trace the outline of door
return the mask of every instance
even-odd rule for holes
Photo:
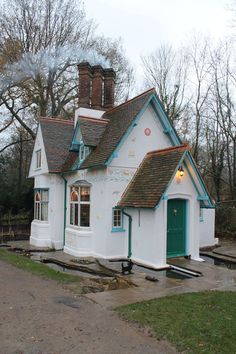
[[[171,258],[179,256],[186,256],[186,200],[180,199],[172,199],[168,201],[167,212],[167,258]]]

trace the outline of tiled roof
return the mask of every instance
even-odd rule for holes
[[[88,146],[95,147],[97,146],[105,130],[108,121],[104,119],[96,119],[84,117],[80,117],[79,119],[79,123],[84,144]]]
[[[74,125],[73,121],[54,118],[41,118],[40,123],[45,149],[48,164],[49,172],[59,172],[66,171],[71,168],[76,159],[78,154],[69,151],[73,135],[74,129]]]
[[[108,111],[103,114],[102,118],[109,119],[109,121],[97,147],[91,153],[80,167],[80,168],[85,169],[90,167],[99,166],[104,166],[106,162],[112,154],[115,149],[133,122],[135,118],[150,97],[156,90],[152,89]]]
[[[181,145],[177,147],[173,147],[161,150],[149,152],[144,159],[130,183],[122,196],[118,206],[123,207],[152,208],[153,208],[158,204],[168,185],[184,153],[188,149],[188,145]]]

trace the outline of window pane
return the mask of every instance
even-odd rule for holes
[[[74,202],[78,201],[79,197],[78,196],[78,192],[77,188],[72,188],[71,197],[71,201],[75,201]]]
[[[79,208],[78,204],[76,204],[74,205],[75,209],[75,214],[74,221],[74,225],[78,225],[77,226],[79,225],[78,220],[78,212]]]
[[[116,227],[122,227],[122,221],[121,210],[119,209],[113,209],[113,226]]]
[[[42,190],[41,193],[41,198],[42,202],[47,202],[48,200],[48,191],[46,190]]]
[[[35,195],[35,201],[40,201],[40,192],[37,192]]]
[[[90,187],[82,187],[80,188],[81,196],[81,201],[90,201]]]
[[[41,220],[46,221],[48,220],[48,203],[42,203],[41,206]]]
[[[90,205],[88,204],[84,204],[80,205],[80,226],[85,227],[89,227],[90,225]]]
[[[70,204],[70,224],[73,225],[74,223],[74,204]]]

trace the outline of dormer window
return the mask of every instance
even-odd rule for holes
[[[42,168],[41,167],[41,161],[42,163],[41,158],[41,150],[42,149],[36,151],[36,169]]]
[[[79,161],[82,162],[84,161],[87,156],[88,156],[90,152],[90,148],[89,147],[84,145],[83,142],[81,142],[79,148]]]

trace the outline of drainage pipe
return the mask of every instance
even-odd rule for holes
[[[63,175],[61,173],[61,176],[64,181],[64,222],[63,237],[63,248],[65,245],[65,237],[66,221],[66,215],[67,205],[66,207],[67,203],[67,181]]]
[[[122,209],[122,211],[123,215],[127,216],[129,220],[128,233],[128,257],[129,259],[132,255],[132,217],[131,215],[127,213]]]

